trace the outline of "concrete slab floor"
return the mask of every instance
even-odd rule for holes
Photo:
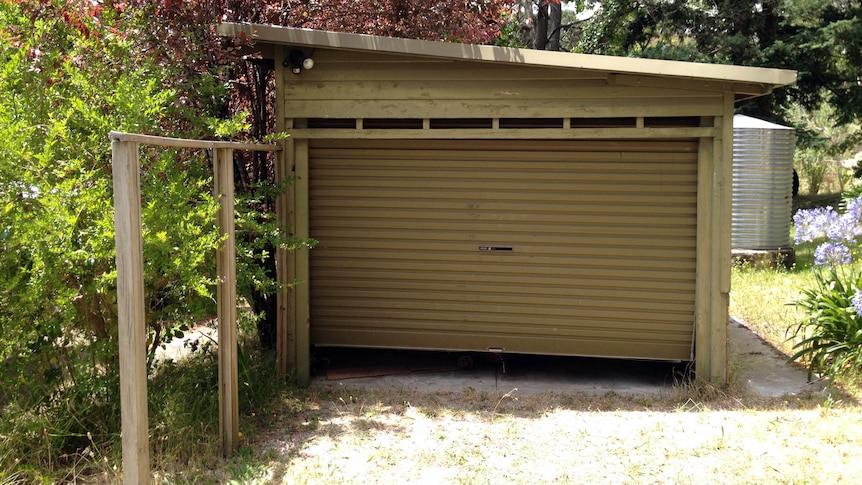
[[[647,394],[669,392],[687,373],[687,363],[676,363],[630,360],[509,354],[465,353],[364,349],[318,348],[314,353],[312,384],[317,386],[435,392],[461,392],[469,390],[505,393],[516,390],[521,395],[547,392],[568,393],[592,393]],[[731,319],[728,330],[729,350],[737,377],[753,393],[770,397],[801,393],[808,390],[822,390],[822,383],[807,383],[807,370],[786,363],[786,359],[739,321]]]

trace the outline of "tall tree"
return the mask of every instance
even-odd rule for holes
[[[201,71],[220,70],[223,65],[236,66],[223,77],[234,89],[229,99],[201,99],[195,97],[193,84],[188,84],[187,97],[199,105],[221,105],[222,116],[227,117],[247,111],[250,129],[246,134],[256,139],[273,132],[273,64],[250,56],[238,60],[213,32],[212,26],[219,21],[240,21],[389,36],[476,43],[488,43],[499,34],[503,16],[511,7],[511,0],[464,1],[460,0],[262,0],[202,0],[192,2],[129,0],[152,21],[152,27],[143,33],[147,50],[186,68],[188,78],[192,79]],[[249,230],[238,230],[246,238],[247,258],[240,262],[245,277],[240,288],[259,318],[258,327],[261,342],[266,348],[275,345],[276,288],[274,284],[276,246],[285,243],[292,246],[300,242],[279,238],[279,230],[274,228],[274,166],[267,154],[237,154],[235,162],[237,196],[246,199],[252,209],[241,221]]]
[[[795,102],[813,109],[825,100],[835,107],[838,120],[843,123],[862,119],[862,86],[859,81],[862,76],[862,4],[857,0],[838,2],[827,0],[699,0],[693,1],[671,0],[649,0],[627,1],[590,2],[598,10],[585,27],[582,37],[575,47],[577,52],[672,59],[794,69],[800,73],[797,84],[749,104],[743,109],[759,116],[772,117]]]
[[[514,24],[518,26],[519,35],[511,36],[506,44],[513,46],[525,46],[539,50],[561,51],[564,33],[581,22],[572,15],[572,21],[568,23],[563,23],[564,14],[563,3],[571,6],[566,12],[582,12],[587,2],[583,0],[520,0],[514,14],[509,19],[510,25]]]
[[[298,0],[253,2],[249,0],[225,0],[224,20],[249,21],[307,28],[429,40],[440,40],[470,43],[490,43],[499,34],[503,15],[514,7],[514,0],[491,0],[475,1],[453,0]]]

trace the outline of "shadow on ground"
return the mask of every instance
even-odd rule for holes
[[[331,386],[336,384],[342,387],[432,392],[461,392],[468,390],[505,393],[515,389],[522,395],[548,392],[573,393],[577,392],[635,394],[668,393],[692,376],[689,363],[595,358],[506,354],[413,351],[378,349],[320,348],[314,352],[313,385]],[[785,357],[736,319],[731,319],[728,329],[731,376],[749,392],[760,396],[773,397],[823,391],[823,382],[808,383],[806,369],[787,363]]]

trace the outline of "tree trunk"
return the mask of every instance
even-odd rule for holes
[[[262,348],[269,350],[274,349],[276,344],[276,332],[277,324],[276,320],[277,308],[277,294],[269,294],[254,290],[253,295],[252,309],[258,317],[257,326],[259,340]],[[275,252],[275,248],[267,248],[269,255],[262,263],[264,265],[267,276],[275,280],[276,276],[275,260],[274,258]]]
[[[547,4],[545,4],[545,0],[539,0],[538,10],[535,19],[532,40],[532,49],[545,50],[548,42],[549,13]]]
[[[270,61],[254,59],[246,61],[246,78],[249,88],[245,93],[245,105],[251,114],[251,134],[254,139],[259,140],[272,131],[274,126],[272,116],[271,95],[274,84],[273,76],[274,66]],[[237,193],[253,191],[261,183],[275,183],[273,161],[270,154],[265,152],[235,153],[235,159],[244,156],[236,165],[237,180],[235,181]],[[276,333],[277,295],[252,289],[249,302],[254,313],[258,316],[257,327],[260,344],[265,349],[274,349],[276,342]],[[261,248],[256,248],[252,264],[260,266],[267,279],[276,280],[275,247],[270,243]],[[255,209],[264,214],[271,214],[275,209],[275,201],[271,197],[260,202],[261,206]],[[245,234],[245,238],[256,238],[256,234]],[[246,244],[254,247],[253,240],[247,239]]]
[[[561,33],[562,11],[561,3],[549,2],[548,7],[549,11],[546,38],[547,36],[547,45],[545,46],[545,50],[552,51],[561,51]]]

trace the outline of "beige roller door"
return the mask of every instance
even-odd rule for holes
[[[692,358],[695,285],[697,143],[693,141],[515,141],[316,140],[310,146],[310,230],[320,244],[310,252],[311,343],[319,345],[486,351],[493,348],[506,352],[683,360]]]

